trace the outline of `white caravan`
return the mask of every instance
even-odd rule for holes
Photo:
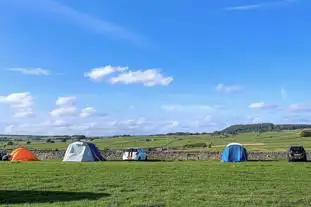
[[[143,149],[139,148],[130,148],[126,150],[125,150],[122,157],[123,160],[147,160],[147,155]]]

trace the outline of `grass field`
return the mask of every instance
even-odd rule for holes
[[[257,133],[246,133],[224,138],[219,136],[213,137],[209,135],[189,136],[173,136],[151,137],[144,136],[144,137],[107,138],[94,140],[94,143],[101,149],[122,149],[130,147],[134,147],[153,148],[157,147],[172,148],[178,150],[198,150],[221,151],[226,144],[233,142],[239,142],[246,145],[247,149],[250,151],[286,151],[290,145],[303,145],[307,150],[311,151],[311,138],[302,138],[297,135],[297,131],[285,131],[281,132],[272,132],[259,134]],[[34,149],[66,149],[69,143],[56,142],[54,143],[47,143],[44,141],[33,141],[32,139],[31,144],[25,146]],[[213,147],[203,149],[202,147],[192,148],[184,148],[185,145],[190,144],[197,144],[195,143],[211,144]],[[15,142],[15,145],[11,146],[5,146],[8,148],[14,148],[20,145],[25,145],[26,141],[22,142]],[[6,142],[2,142],[2,146],[6,144]]]
[[[263,162],[231,163],[230,164],[213,161],[156,162],[119,162],[73,163],[62,163],[54,161],[39,161],[41,162],[18,163],[0,162],[0,202],[9,206],[111,206],[135,206],[139,207],[174,206],[283,206],[311,206],[311,163]]]

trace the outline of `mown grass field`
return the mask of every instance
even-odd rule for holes
[[[64,163],[53,161],[37,161],[39,162],[18,163],[0,162],[0,204],[10,206],[140,206],[154,206],[214,206],[286,206],[311,206],[311,163],[288,163],[284,161],[235,163],[222,163],[215,161],[154,162],[106,162],[84,163]]]
[[[93,142],[101,149],[122,149],[130,147],[155,148],[157,147],[170,148],[177,150],[188,150],[199,151],[203,150],[214,151],[221,151],[226,144],[233,142],[239,142],[246,145],[247,149],[250,151],[286,151],[290,145],[303,145],[307,150],[311,151],[311,138],[302,138],[298,136],[298,131],[284,131],[282,132],[272,132],[259,134],[257,133],[246,133],[235,136],[223,137],[217,136],[213,137],[209,135],[189,136],[174,136],[150,137],[146,136],[138,137],[113,138],[97,139]],[[31,144],[26,145],[26,141],[22,142],[14,142],[14,146],[6,146],[6,148],[14,148],[20,145],[25,145],[32,149],[66,149],[70,142],[65,143],[58,141],[54,143],[47,143],[44,141],[35,141],[31,140]],[[184,148],[185,145],[194,144],[199,144],[206,143],[207,145],[211,144],[211,148],[194,147],[190,148]],[[6,144],[6,142],[1,142],[2,146]]]

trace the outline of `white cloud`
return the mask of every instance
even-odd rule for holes
[[[173,104],[171,105],[165,105],[161,106],[162,109],[166,111],[208,111],[213,109],[214,108],[208,105],[183,105],[177,104]]]
[[[132,119],[122,120],[118,122],[117,121],[117,126],[121,128],[134,129],[140,127],[146,123],[146,119],[143,117],[138,117],[140,118]]]
[[[54,126],[59,126],[60,127],[64,126],[68,126],[71,125],[67,122],[63,120],[56,120],[51,124]]]
[[[251,10],[264,9],[276,7],[287,5],[288,5],[297,1],[298,0],[277,0],[279,1],[274,1],[265,3],[257,4],[252,4],[236,6],[224,8],[224,10],[231,11],[246,11]]]
[[[216,90],[220,92],[230,93],[237,92],[243,90],[243,87],[238,85],[228,85],[221,83],[222,84],[218,84],[216,87]]]
[[[136,108],[135,105],[130,105],[129,108],[130,110],[134,110]]]
[[[73,106],[74,107],[69,107],[59,108],[53,109],[50,113],[50,115],[55,117],[64,116],[71,116],[76,114],[77,112],[77,108]]]
[[[107,76],[114,73],[119,72],[123,72],[129,69],[128,68],[128,67],[115,66],[107,65],[107,66],[91,69],[89,72],[85,73],[85,77],[87,77],[95,81],[99,81],[104,79]]]
[[[76,97],[74,96],[68,96],[66,97],[59,97],[56,102],[56,105],[59,106],[74,106],[76,103]]]
[[[0,103],[3,103],[8,104],[14,107],[19,108],[23,108],[32,106],[33,102],[33,98],[29,92],[24,92],[20,93],[13,93],[6,96],[0,96]]]
[[[149,87],[157,85],[167,86],[168,85],[173,81],[173,77],[167,77],[161,74],[158,70],[154,69],[147,69],[149,70],[140,71],[142,70],[134,71],[130,71],[122,73],[115,77],[111,77],[111,83],[114,84],[120,83],[127,84],[142,84]]]
[[[57,108],[53,109],[50,113],[51,116],[55,117],[68,116],[72,116],[77,114],[78,112],[78,110],[76,106],[76,97],[74,96],[67,96],[63,97],[60,97],[57,99],[55,105],[56,103]]]
[[[14,72],[18,72],[23,74],[26,75],[31,75],[42,76],[42,75],[46,76],[51,74],[49,70],[44,69],[40,68],[9,68],[8,71]]]
[[[47,122],[46,125],[46,126],[50,126],[51,125],[53,127],[58,127],[60,128],[65,127],[63,128],[71,127],[72,123],[69,122],[64,120],[58,119],[60,120],[55,120],[51,122]]]
[[[105,117],[105,119],[97,119],[95,116],[90,122],[85,119],[78,119],[75,117],[66,117],[54,119],[54,117],[49,119],[43,117],[34,119],[30,122],[19,122],[9,123],[1,129],[0,126],[0,131],[3,129],[6,133],[13,134],[22,134],[45,135],[65,135],[80,134],[97,136],[104,135],[133,134],[133,135],[144,134],[152,134],[173,132],[182,131],[188,132],[209,131],[214,130],[218,126],[216,122],[208,116],[201,118],[191,118],[183,120],[152,119],[148,119],[144,117],[123,117],[121,118]]]
[[[286,100],[288,96],[287,90],[283,87],[281,87],[281,91],[279,92],[281,92],[281,96],[282,100]]]
[[[279,106],[275,104],[267,104],[263,102],[255,102],[257,103],[253,103],[249,105],[249,108],[254,109],[269,109],[276,108]]]
[[[159,69],[152,69],[132,71],[128,67],[114,66],[108,65],[103,67],[97,68],[95,68],[84,74],[85,77],[87,77],[92,80],[97,82],[101,81],[106,80],[112,84],[142,84],[149,87],[157,85],[167,86],[168,85],[173,81],[173,77],[165,76],[161,73]],[[116,73],[116,75],[112,77],[107,77],[109,76]]]
[[[97,111],[95,108],[91,107],[87,107],[80,109],[76,106],[76,100],[77,100],[76,96],[67,96],[63,97],[59,97],[56,101],[56,108],[53,109],[49,114],[53,117],[74,117],[78,118],[78,117],[82,118],[95,117],[105,116],[105,114],[98,112]]]
[[[29,117],[34,115],[32,109],[28,109],[24,110],[16,111],[13,116],[17,118]]]
[[[14,125],[9,125],[4,128],[4,133],[7,134],[15,134],[16,132],[16,126]]]
[[[294,104],[289,106],[289,110],[293,112],[306,112],[311,111],[311,105],[305,104]]]
[[[262,118],[257,116],[258,117],[248,117],[247,123],[245,124],[252,124],[263,123],[263,122]]]
[[[245,5],[230,7],[224,9],[226,10],[251,10],[258,9],[262,7],[262,5],[258,4],[255,4],[251,5]]]
[[[181,124],[179,121],[173,120],[175,121],[168,121],[164,123],[163,124],[161,128],[165,130],[173,130],[179,127]]]
[[[139,46],[147,45],[149,44],[142,35],[135,32],[129,30],[122,26],[116,24],[112,22],[106,20],[100,19],[87,13],[80,11],[70,6],[64,4],[59,1],[51,0],[38,1],[36,0],[28,0],[26,1],[13,1],[12,3],[18,6],[20,6],[28,10],[38,11],[39,14],[50,15],[54,15],[59,18],[63,21],[67,21],[73,25],[83,28],[93,33],[101,35],[108,35],[114,38],[118,38],[123,39],[129,42]]]
[[[80,116],[82,118],[86,118],[96,114],[97,111],[92,107],[85,107],[87,108],[83,108],[81,111]]]
[[[0,103],[7,104],[13,109],[14,117],[18,118],[25,117],[32,115],[33,115],[32,107],[34,103],[32,95],[28,92],[23,92],[19,93],[13,93],[6,96],[0,96]]]
[[[311,119],[309,115],[308,114],[304,114],[303,113],[299,114],[292,114],[284,116],[282,120],[282,123],[289,124],[289,123],[292,124],[309,124],[311,123]]]

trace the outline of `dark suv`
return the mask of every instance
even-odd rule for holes
[[[305,150],[303,146],[291,146],[290,148],[289,146],[288,155],[287,153],[288,160],[289,162],[296,161],[307,161],[307,156]]]

